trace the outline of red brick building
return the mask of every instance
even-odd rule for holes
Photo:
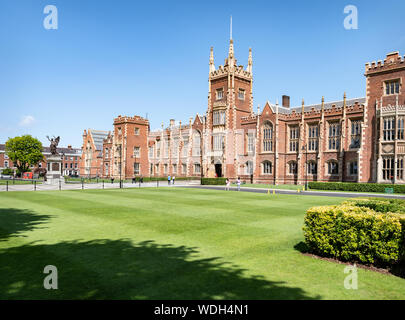
[[[76,148],[72,148],[69,144],[68,147],[58,147],[57,152],[61,155],[62,159],[62,175],[67,176],[74,176],[79,175],[79,166],[81,155],[81,149]],[[0,172],[2,169],[9,168],[16,169],[13,162],[10,160],[5,152],[5,144],[0,144]],[[42,152],[44,156],[44,160],[40,162],[37,166],[32,166],[30,170],[34,170],[37,167],[42,168],[47,168],[47,157],[51,155],[50,148],[44,146]]]
[[[247,67],[238,66],[235,58],[233,40],[230,40],[228,56],[223,66],[215,67],[213,49],[210,54],[209,69],[208,108],[203,116],[197,115],[184,125],[171,119],[169,126],[156,131],[150,131],[148,120],[140,117],[119,117],[114,120],[114,130],[111,135],[104,131],[105,137],[98,147],[92,146],[98,153],[92,157],[97,159],[102,148],[103,162],[94,162],[93,171],[98,167],[105,177],[162,176],[203,176],[207,177],[224,176],[234,179],[240,177],[245,180],[251,179],[259,183],[287,183],[302,184],[306,181],[335,181],[405,183],[404,171],[405,151],[404,129],[405,113],[405,94],[403,88],[405,77],[405,62],[398,52],[388,54],[385,60],[366,64],[366,97],[348,99],[344,93],[340,101],[328,102],[322,97],[319,104],[306,106],[303,100],[301,106],[291,107],[288,96],[282,96],[282,105],[267,102],[262,110],[253,110],[252,84],[253,80],[253,60],[250,48]],[[84,146],[89,144],[86,139]]]
[[[103,152],[103,143],[109,134],[109,132],[107,131],[89,129],[84,131],[83,136],[83,142],[82,151],[79,169],[80,176],[85,177],[98,177],[102,176]]]

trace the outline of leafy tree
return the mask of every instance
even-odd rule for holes
[[[5,146],[5,151],[14,164],[17,168],[17,172],[21,173],[25,172],[30,171],[29,167],[38,164],[44,157],[42,153],[42,143],[38,139],[34,138],[30,135],[24,135],[8,139]]]

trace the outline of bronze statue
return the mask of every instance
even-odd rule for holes
[[[47,137],[51,144],[50,145],[50,149],[51,155],[58,155],[57,148],[58,145],[60,140],[60,136],[56,137],[56,138],[54,137],[50,139],[48,135]]]

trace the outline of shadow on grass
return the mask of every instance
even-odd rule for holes
[[[295,245],[294,248],[296,250],[302,253],[309,253],[309,248],[305,242],[301,241]]]
[[[22,233],[38,228],[38,224],[39,225],[46,221],[50,219],[50,215],[39,215],[29,210],[25,210],[10,208],[0,208],[0,241],[5,241],[9,238],[13,236],[23,236]]]
[[[134,245],[131,241],[124,239],[118,240],[99,240],[84,242],[63,242],[55,244],[43,244],[33,243],[18,247],[9,248],[0,250],[0,299],[319,299],[319,296],[310,297],[301,288],[287,287],[283,281],[269,281],[257,276],[246,276],[244,270],[223,262],[218,258],[201,259],[196,248],[158,244],[152,241],[146,241]],[[45,276],[42,271],[46,265],[55,265],[58,269],[58,290],[44,290],[43,283]]]
[[[347,261],[339,259],[332,257],[322,256],[312,252],[310,250],[306,243],[301,241],[294,246],[294,249],[304,254],[310,254],[314,257],[318,259],[328,261],[333,263],[346,264],[350,265],[354,263],[361,268],[366,269],[377,272],[384,273],[390,273],[394,275],[405,279],[405,263],[397,263],[392,265],[382,264],[381,265],[375,264],[364,264],[359,261]]]

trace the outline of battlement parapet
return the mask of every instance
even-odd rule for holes
[[[383,62],[382,60],[381,60],[366,63],[365,66],[365,73],[366,75],[378,72],[381,72],[394,69],[396,68],[405,67],[405,55],[404,57],[400,56],[398,51],[390,53],[389,52]]]
[[[123,116],[119,115],[118,117],[114,119],[114,125],[116,124],[129,123],[133,123],[143,125],[149,125],[149,120],[140,116],[136,115],[132,117],[128,116]]]

